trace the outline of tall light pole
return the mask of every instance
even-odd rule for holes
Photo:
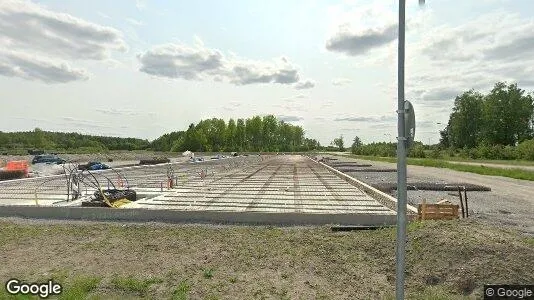
[[[406,179],[407,175],[406,156],[407,141],[405,125],[405,119],[406,115],[405,104],[404,78],[405,72],[405,14],[406,0],[399,0],[398,57],[398,106],[397,110],[398,118],[397,166],[397,235],[396,258],[396,300],[404,300],[405,269],[406,224],[407,222],[406,210],[407,212],[407,196]],[[419,6],[425,5],[425,0],[419,0]]]
[[[405,114],[404,103],[405,99],[404,86],[404,75],[405,45],[405,0],[399,0],[399,21],[398,44],[398,106],[397,110],[398,118],[397,166],[397,213],[396,270],[396,300],[404,300],[405,270],[405,257],[406,235],[406,218],[407,203],[406,180],[406,155]]]

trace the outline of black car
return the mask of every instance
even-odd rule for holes
[[[33,158],[32,163],[33,164],[41,163],[54,164],[62,164],[66,162],[67,161],[61,158],[60,158],[56,155],[44,154],[46,155],[37,155]]]

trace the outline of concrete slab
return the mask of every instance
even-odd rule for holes
[[[118,209],[104,208],[108,217],[137,216],[138,220],[150,219],[150,214],[162,210],[190,213],[182,216],[184,220],[209,218],[200,214],[212,215],[218,212],[222,214],[213,219],[219,221],[229,217],[228,222],[248,220],[256,214],[255,220],[267,221],[269,216],[275,216],[273,223],[291,223],[295,215],[302,216],[296,219],[303,221],[307,220],[314,224],[375,225],[379,224],[390,225],[395,223],[395,211],[375,199],[366,192],[324,166],[306,157],[297,155],[286,155],[282,156],[257,156],[241,157],[223,160],[213,160],[198,164],[182,163],[173,163],[150,166],[137,166],[97,172],[92,173],[102,187],[116,186],[121,182],[119,173],[127,179],[125,184],[136,190],[139,200],[125,205]],[[21,181],[0,182],[0,205],[6,205],[0,209],[5,216],[9,212],[16,215],[25,216],[37,215],[40,208],[48,207],[43,212],[43,217],[69,218],[75,215],[79,218],[101,218],[93,215],[94,208],[76,207],[80,202],[67,201],[67,186],[65,176],[54,176]],[[96,188],[87,184],[80,189],[86,195],[92,194]],[[169,173],[175,176],[173,188],[166,188]],[[164,214],[170,220],[177,220],[181,217]],[[49,205],[58,209],[57,213],[50,212]],[[34,205],[37,197],[39,207],[28,208]],[[304,215],[322,215],[307,218]],[[353,217],[348,223],[348,215]],[[125,211],[136,210],[130,214]],[[7,205],[12,209],[5,210]],[[365,220],[364,224],[357,220]]]

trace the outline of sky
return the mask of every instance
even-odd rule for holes
[[[80,1],[52,0],[27,1],[1,0],[0,8],[0,131],[25,131],[38,127],[45,130],[154,139],[168,132],[186,129],[189,124],[208,118],[246,118],[255,115],[273,114],[280,119],[304,127],[307,136],[327,145],[341,134],[348,145],[356,135],[366,143],[377,141],[395,141],[397,134],[397,43],[398,1],[316,0],[225,1],[105,0]],[[534,16],[534,3],[529,0],[487,0],[483,1],[427,0],[425,7],[420,7],[417,0],[408,0],[406,11],[406,98],[414,105],[416,117],[416,141],[436,143],[451,111],[455,96],[470,89],[488,92],[497,81],[517,82],[526,92],[534,90]]]

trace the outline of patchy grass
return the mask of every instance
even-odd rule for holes
[[[191,288],[187,282],[185,281],[181,281],[177,288],[173,291],[172,299],[175,300],[184,300],[188,299],[188,295]]]
[[[474,173],[484,175],[499,176],[512,178],[525,180],[534,181],[534,172],[522,169],[514,168],[501,168],[459,164],[439,159],[429,159],[407,158],[407,165],[415,165],[429,167],[445,168],[458,171]],[[381,157],[371,156],[351,155],[348,157],[358,158],[366,160],[379,161],[394,163],[396,163],[396,157]]]
[[[117,276],[112,279],[111,282],[115,288],[130,293],[138,294],[140,296],[145,297],[147,294],[151,285],[163,282],[163,280],[158,278],[140,279],[136,278],[132,276],[125,277],[121,277]]]
[[[0,265],[0,281],[15,277],[30,282],[53,278],[64,285],[64,293],[60,299],[271,299],[394,299],[395,273],[395,228],[386,228],[370,231],[332,232],[329,227],[299,227],[281,228],[273,227],[185,225],[98,223],[0,221],[0,253],[5,258]],[[408,227],[407,248],[406,295],[408,299],[480,299],[483,283],[501,283],[534,282],[531,267],[534,263],[534,240],[510,231],[479,223],[474,218],[442,222],[431,221],[410,223]],[[32,299],[27,297],[10,298],[1,288],[0,299]]]
[[[73,281],[64,287],[64,292],[60,295],[59,300],[72,300],[83,299],[87,297],[91,292],[97,288],[103,278],[99,276],[81,276],[80,277],[76,277]]]
[[[213,269],[210,268],[208,269],[203,270],[203,277],[206,279],[211,279],[213,276]]]

